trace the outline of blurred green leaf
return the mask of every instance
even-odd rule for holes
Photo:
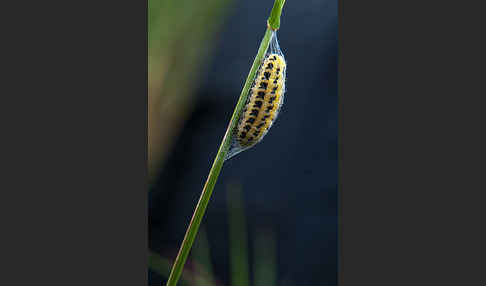
[[[150,251],[149,254],[149,269],[150,269],[165,278],[169,277],[170,271],[172,265],[172,261],[171,261],[167,258],[161,256],[154,252]],[[187,279],[187,277],[183,275],[181,281],[181,285],[190,285],[190,279]]]
[[[255,233],[254,254],[254,286],[277,286],[277,268],[276,263],[277,259],[276,242],[274,233],[266,229],[261,229]]]
[[[215,286],[213,275],[209,272],[201,273],[196,273],[193,271],[189,271],[185,270],[182,274],[181,278],[179,282],[181,286],[188,286],[192,285],[201,286]],[[149,269],[155,272],[164,278],[168,278],[169,277],[172,265],[172,261],[169,259],[161,256],[153,251],[149,251]],[[205,245],[201,245],[202,248]]]
[[[232,286],[249,286],[248,246],[246,224],[242,194],[242,187],[238,184],[233,184],[228,186],[227,194],[228,214],[229,229],[230,259],[231,281]]]
[[[161,168],[166,156],[173,146],[176,137],[188,115],[192,110],[195,98],[194,90],[203,64],[211,55],[210,51],[214,45],[214,37],[217,31],[222,25],[230,0],[209,0],[205,1],[189,0],[148,0],[148,78],[149,96],[148,105],[148,154],[149,176],[152,181],[157,170]]]

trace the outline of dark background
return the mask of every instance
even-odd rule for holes
[[[337,0],[325,1],[287,1],[284,7],[278,39],[288,64],[285,101],[278,119],[262,142],[226,162],[216,185],[203,222],[209,241],[216,276],[223,285],[229,285],[227,212],[226,197],[228,183],[234,183],[242,186],[250,244],[253,233],[262,227],[276,234],[278,284],[296,285],[296,278],[300,277],[300,285],[337,285],[337,111],[338,107],[337,88],[338,39],[337,20]],[[149,248],[164,257],[174,259],[239,95],[259,45],[273,1],[234,1],[214,38],[215,45],[196,78],[194,104],[169,150],[163,165],[156,173],[149,195]],[[159,285],[164,279],[151,271],[149,277],[151,285]]]

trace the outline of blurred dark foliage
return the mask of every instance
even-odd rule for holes
[[[283,11],[278,38],[288,66],[284,106],[275,124],[262,142],[226,162],[216,185],[203,222],[209,241],[215,275],[223,285],[229,285],[228,235],[226,197],[227,185],[235,182],[242,185],[249,238],[261,227],[275,231],[278,256],[278,284],[301,285],[337,285],[337,109],[337,69],[338,47],[337,0],[309,1],[293,1],[287,0]],[[224,133],[264,32],[273,1],[235,1],[220,34],[216,35],[216,46],[209,61],[203,67],[198,83],[195,108],[185,123],[154,182],[149,193],[149,243],[150,249],[171,259],[175,257]],[[166,280],[151,271],[149,277],[150,285],[158,285]]]

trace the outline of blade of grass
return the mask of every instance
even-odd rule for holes
[[[148,0],[148,115],[148,159],[149,185],[153,184],[160,170],[166,167],[168,156],[183,125],[194,108],[196,98],[194,90],[198,85],[198,75],[204,63],[211,59],[209,51],[213,48],[215,43],[214,38],[222,27],[228,11],[234,0],[208,0],[204,1],[192,0],[165,1],[157,0]]]
[[[159,255],[151,251],[149,253],[149,268],[156,272],[160,275],[164,277],[166,277],[170,274],[170,270],[171,262],[170,260]]]
[[[193,243],[206,209],[214,187],[223,165],[225,157],[230,147],[232,136],[232,132],[236,126],[241,113],[248,97],[252,82],[267,50],[269,46],[271,38],[272,30],[277,30],[280,26],[280,21],[279,19],[285,0],[275,0],[270,17],[267,22],[267,29],[261,42],[259,49],[249,73],[232,116],[228,127],[226,131],[221,144],[219,148],[198,202],[192,217],[175,261],[170,274],[167,286],[175,286],[183,270],[184,265]]]
[[[277,258],[276,247],[276,243],[274,233],[268,230],[258,230],[255,235],[254,258],[254,286],[277,286],[277,271],[276,262]]]
[[[272,9],[270,16],[268,20],[268,25],[274,30],[278,30],[280,27],[280,19],[283,6],[285,2],[285,0],[281,0],[281,1],[276,0]]]
[[[229,185],[227,192],[228,218],[229,237],[231,285],[234,286],[246,286],[250,285],[249,282],[248,247],[246,225],[243,200],[241,190],[241,185]]]

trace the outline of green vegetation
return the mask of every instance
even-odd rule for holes
[[[223,165],[225,158],[230,146],[232,137],[232,132],[237,125],[240,116],[248,97],[252,82],[267,50],[271,41],[272,30],[280,28],[280,16],[285,0],[275,0],[274,4],[265,34],[262,40],[258,51],[243,88],[229,124],[213,164],[210,170],[207,181],[204,186],[199,200],[177,256],[166,286],[175,286],[182,272],[186,260],[188,256],[197,233],[213,190]]]
[[[249,284],[251,280],[249,268],[249,247],[247,239],[248,235],[245,216],[243,194],[241,185],[237,184],[230,184],[227,190],[227,205],[228,211],[230,270],[231,276],[231,286],[277,286],[277,268],[276,264],[277,258],[276,243],[274,234],[271,230],[260,227],[255,233],[253,239],[254,243],[253,254],[253,269],[254,275],[253,284]],[[195,266],[194,269],[184,271],[181,276],[179,284],[183,286],[212,286],[216,285],[216,278],[214,273],[210,255],[210,246],[208,240],[206,231],[201,228],[194,244],[191,264]],[[151,252],[149,262],[150,269],[163,277],[168,277],[170,272],[171,261],[155,253]]]

